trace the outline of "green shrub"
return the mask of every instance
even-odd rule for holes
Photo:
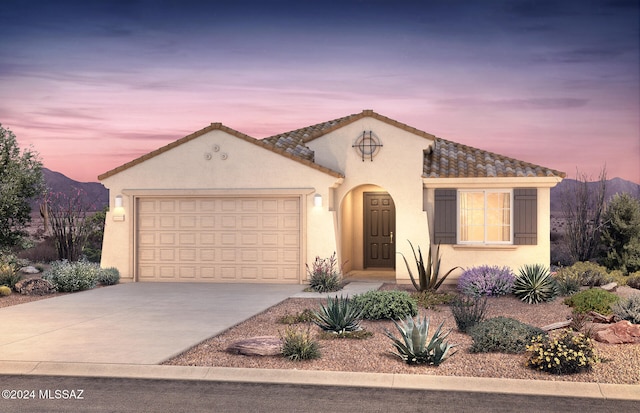
[[[580,284],[583,286],[587,286],[591,287],[604,285],[613,281],[613,277],[610,276],[606,268],[595,263],[589,262],[577,262],[571,266],[562,268],[557,271],[556,278],[560,279],[567,278],[571,278],[578,279]]]
[[[627,298],[623,299],[616,303],[612,305],[612,310],[614,314],[615,314],[623,320],[627,320],[634,324],[640,324],[640,294],[635,294]]]
[[[426,290],[421,292],[415,292],[411,294],[411,297],[415,299],[420,307],[427,309],[433,309],[437,307],[435,306],[449,304],[456,298],[456,294],[448,292],[446,293],[441,293],[430,290]]]
[[[581,281],[579,277],[575,272],[558,270],[553,276],[556,281],[559,295],[564,296],[568,296],[574,294],[580,290],[581,286]]]
[[[412,317],[407,317],[406,322],[394,323],[401,336],[401,340],[397,339],[392,333],[385,329],[385,335],[392,340],[396,352],[391,353],[399,357],[406,363],[411,365],[418,364],[425,364],[438,366],[454,353],[449,354],[451,349],[456,345],[447,342],[446,339],[450,332],[443,333],[442,329],[444,322],[441,323],[429,340],[428,338],[429,330],[429,320],[425,316],[421,322],[418,320],[414,321]]]
[[[120,278],[120,274],[118,269],[114,267],[110,267],[106,268],[100,268],[97,281],[103,285],[114,285],[119,283]]]
[[[526,265],[520,269],[519,273],[515,280],[513,290],[514,295],[526,303],[533,304],[554,300],[558,294],[558,287],[556,282],[549,272],[547,268],[539,264],[533,265]]]
[[[0,286],[0,296],[7,296],[11,295],[12,291],[13,290],[9,287],[5,285],[1,285],[3,286]]]
[[[632,288],[636,289],[640,289],[640,272],[638,272],[630,274],[626,280],[626,285]]]
[[[298,361],[316,359],[321,357],[320,347],[317,341],[313,339],[308,329],[305,331],[300,331],[290,327],[286,329],[285,334],[282,338],[282,350],[281,352],[283,356],[293,361]]]
[[[362,313],[362,309],[352,304],[350,298],[341,296],[333,298],[329,297],[327,302],[327,306],[321,305],[320,311],[314,313],[314,323],[323,330],[333,332],[338,334],[341,333],[361,330],[360,323]]]
[[[528,359],[526,365],[534,369],[556,374],[572,374],[590,370],[593,364],[598,361],[591,340],[587,337],[580,333],[576,334],[567,331],[556,338],[550,338],[547,336],[538,336],[532,339],[531,343],[527,348]]]
[[[385,319],[393,319],[395,320],[417,315],[417,301],[406,292],[402,291],[370,291],[363,294],[353,296],[352,299],[354,305],[362,310],[362,318],[374,320]]]
[[[487,306],[487,300],[486,296],[480,297],[460,296],[462,297],[456,297],[451,304],[451,310],[455,320],[458,329],[463,332],[467,332],[469,328],[473,327],[484,319],[485,317]]]
[[[12,289],[16,286],[14,285],[23,278],[22,274],[20,272],[20,268],[24,266],[25,263],[13,254],[8,252],[4,252],[0,251],[0,285],[5,285]]]
[[[292,315],[290,314],[286,314],[279,318],[278,322],[282,324],[289,324],[287,325],[302,323],[311,323],[315,318],[313,310],[309,309],[304,309],[303,311]]]
[[[620,298],[614,294],[599,288],[593,288],[584,290],[569,297],[565,298],[564,303],[574,308],[576,312],[585,313],[594,311],[604,315],[612,314],[612,310],[611,306],[615,303],[619,301]]]
[[[417,254],[411,242],[409,241],[416,265],[417,273],[417,281],[412,272],[411,268],[404,254],[400,253],[404,261],[413,285],[416,290],[420,292],[427,290],[436,291],[450,274],[456,269],[461,267],[454,267],[441,276],[440,271],[441,259],[439,251],[440,245],[437,246],[435,257],[432,257],[432,250],[430,245],[426,264],[424,260],[419,246]]]
[[[543,330],[520,322],[514,319],[505,317],[496,317],[481,322],[468,330],[468,334],[472,337],[473,341],[470,352],[483,352],[521,353],[525,351],[527,346],[531,341],[533,337],[546,334]]]
[[[93,288],[97,285],[100,269],[99,265],[85,261],[80,261],[71,263],[66,260],[53,262],[48,270],[43,274],[43,278],[49,281],[55,286],[57,291],[66,292],[71,292],[80,291]]]
[[[311,270],[307,264],[307,271],[309,278],[310,288],[314,291],[321,293],[332,292],[340,290],[342,287],[342,278],[337,266],[336,252],[334,252],[331,257],[324,259],[317,257],[311,267]]]

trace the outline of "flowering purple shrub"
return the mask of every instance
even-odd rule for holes
[[[515,277],[510,268],[484,265],[468,269],[462,274],[458,280],[458,290],[464,294],[472,297],[489,296],[497,296],[509,294],[511,293],[515,279]]]

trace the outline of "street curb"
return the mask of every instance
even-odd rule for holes
[[[477,392],[482,393],[511,394],[538,396],[573,397],[610,400],[640,400],[640,385],[626,385],[597,383],[527,380],[424,375],[367,373],[303,370],[257,369],[239,368],[117,364],[38,362],[27,362],[1,361],[0,366],[0,375],[21,375],[97,377],[147,379],[215,381],[330,386],[382,388],[398,389]]]

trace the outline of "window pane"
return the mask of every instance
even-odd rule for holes
[[[484,223],[485,219],[484,202],[484,192],[464,192],[460,194],[460,240],[466,242],[484,242]]]
[[[460,192],[460,240],[463,242],[511,242],[511,196],[510,192],[490,192],[481,191],[477,192]]]

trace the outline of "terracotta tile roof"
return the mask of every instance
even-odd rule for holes
[[[269,144],[290,154],[310,161],[314,161],[314,152],[304,144],[315,138],[323,135],[354,118],[359,115],[350,115],[345,117],[294,130],[262,139],[262,141]]]
[[[457,178],[480,177],[551,177],[555,176],[564,178],[567,174],[558,171],[475,148],[442,139],[437,137],[432,148],[425,151],[424,162],[424,177],[433,178]]]
[[[565,173],[442,139],[387,117],[378,114],[371,110],[365,110],[360,113],[347,116],[276,135],[259,140],[217,123],[189,135],[103,174],[97,178],[101,180],[109,177],[213,130],[219,129],[246,141],[259,146],[336,177],[345,177],[342,173],[332,170],[314,162],[314,153],[306,144],[310,141],[364,117],[370,117],[429,140],[425,148],[433,141],[433,146],[424,152],[424,167],[423,176],[429,178],[506,177],[565,177]]]
[[[310,141],[358,119],[369,116],[415,134],[434,141],[434,149],[425,151],[424,162],[424,177],[437,178],[499,177],[543,177],[552,176],[565,177],[565,173],[475,148],[442,139],[402,123],[378,114],[370,110],[366,110],[358,114],[355,114],[266,138],[263,141],[293,156],[314,162],[314,152],[305,144]]]

